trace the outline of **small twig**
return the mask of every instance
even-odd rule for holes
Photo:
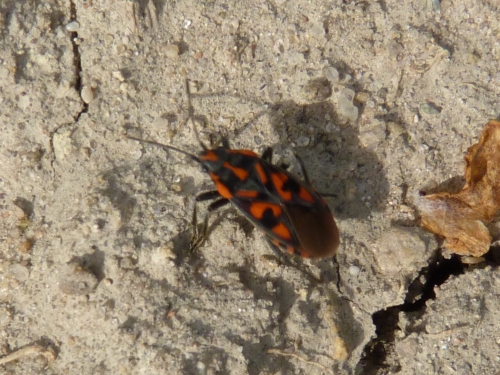
[[[468,324],[461,324],[457,326],[437,332],[426,332],[427,335],[433,337],[441,338],[449,335],[455,331],[460,330],[462,329],[471,326]]]
[[[279,355],[292,357],[297,359],[305,363],[316,366],[322,369],[323,370],[328,372],[334,375],[333,371],[325,366],[313,361],[306,360],[306,359],[294,353],[287,353],[282,351],[278,349],[269,349],[268,348],[267,353],[272,354],[277,354]]]
[[[7,363],[18,359],[24,356],[34,354],[41,354],[46,358],[48,362],[53,362],[56,358],[56,353],[50,348],[46,348],[37,344],[36,344],[20,349],[10,354],[0,358],[0,366]]]

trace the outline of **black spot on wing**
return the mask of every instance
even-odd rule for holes
[[[292,192],[292,199],[285,202],[281,202],[282,204],[289,205],[300,206],[304,207],[309,208],[316,206],[318,202],[322,202],[320,198],[315,191],[311,187],[304,183],[297,177],[293,175],[287,171],[280,168],[272,164],[266,163],[265,167],[266,173],[271,174],[280,172],[285,174],[288,178],[286,182],[283,185],[282,190],[286,192]],[[299,194],[301,189],[301,187],[305,189],[314,197],[317,202],[313,203],[308,202],[300,198]],[[278,197],[279,196],[271,181],[266,185],[267,190],[272,194]]]
[[[269,208],[265,210],[263,215],[261,219],[259,220],[262,226],[266,228],[273,228],[279,223],[279,219],[275,216],[274,215],[272,209]]]
[[[229,163],[233,167],[243,169],[249,172],[249,177],[242,181],[231,169],[223,167],[222,162],[219,169],[215,172],[219,177],[219,181],[228,188],[233,195],[239,190],[254,191],[258,191],[260,197],[261,194],[266,194],[266,192],[255,168],[255,164],[259,159],[248,155],[236,153],[225,153],[221,159]]]
[[[230,170],[226,168],[221,168],[217,173],[213,172],[219,177],[219,183],[224,185],[231,193],[233,196],[236,190],[237,191],[240,183],[240,179]]]
[[[250,171],[254,166],[254,165],[258,159],[256,157],[248,156],[249,155],[234,153],[236,154],[229,154],[228,161],[232,166]]]
[[[262,199],[232,199],[231,201],[240,212],[256,227],[264,232],[269,238],[278,240],[283,243],[283,246],[295,246],[297,243],[297,239],[290,220],[287,213],[284,210],[277,218],[274,214],[271,208],[266,209],[261,219],[257,219],[250,214],[250,208],[253,202],[258,201],[267,202],[280,205],[280,202],[267,194],[262,197]],[[271,229],[280,223],[280,222],[284,224],[290,232],[292,236],[292,240],[288,242],[283,239],[272,232]]]
[[[295,197],[298,193],[299,193],[301,185],[296,181],[294,177],[289,175],[289,179],[284,183],[283,188],[284,191],[289,191],[293,193]]]

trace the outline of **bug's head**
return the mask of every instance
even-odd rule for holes
[[[201,152],[199,157],[201,166],[203,172],[207,173],[212,172],[218,172],[223,166],[224,161],[226,160],[227,154],[223,148],[219,147],[214,149],[209,150],[205,150]]]

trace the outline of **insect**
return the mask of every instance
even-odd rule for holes
[[[231,202],[256,228],[261,230],[273,251],[281,258],[282,251],[308,258],[324,258],[334,256],[339,244],[339,231],[329,207],[321,196],[311,185],[302,161],[298,158],[305,180],[302,181],[290,173],[285,168],[272,164],[272,148],[267,147],[261,156],[252,151],[231,149],[227,139],[222,139],[221,146],[210,149],[200,140],[196,127],[192,121],[195,132],[202,150],[198,156],[176,147],[130,136],[128,138],[178,152],[188,156],[201,165],[203,171],[208,173],[215,185],[215,190],[202,193],[196,197],[196,202],[212,200],[207,210],[211,212]],[[207,237],[208,215],[206,215],[201,234],[195,234],[191,244],[191,250],[199,247]],[[190,102],[188,81],[186,87],[191,113],[192,109]],[[196,222],[196,204],[192,219]]]

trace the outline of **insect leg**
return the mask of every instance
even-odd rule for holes
[[[303,162],[301,158],[296,154],[295,155],[295,156],[299,163],[301,167],[302,172],[304,177],[304,180],[310,185],[311,185],[307,171]],[[338,197],[338,195],[333,193],[326,193],[318,192],[321,196],[326,197]],[[288,168],[283,168],[286,169]]]
[[[304,177],[304,179],[310,186],[311,184],[305,166],[301,158],[296,154],[295,155],[295,156],[299,163],[301,167],[302,172]],[[326,197],[338,197],[338,195],[333,193],[326,193],[318,192],[321,196]]]
[[[189,85],[189,81],[186,77],[185,82],[185,89],[188,102],[188,114],[189,116],[185,122],[184,126],[190,119],[192,124],[195,135],[200,145],[203,150],[207,150],[207,146],[202,142],[197,128],[193,119],[194,115],[194,107],[192,106],[191,97],[191,93]]]
[[[208,200],[212,200],[221,196],[217,190],[211,190],[213,191],[209,191],[201,193],[195,198],[196,202],[204,201]]]
[[[192,218],[193,234],[189,244],[188,253],[192,253],[202,245],[206,238],[208,227],[208,215],[206,215],[203,223],[200,228],[198,224],[197,213],[197,208],[196,204],[194,205]]]
[[[208,206],[207,211],[210,212],[217,210],[230,202],[229,199],[225,198],[221,198],[213,202]]]
[[[190,242],[188,252],[191,253],[198,249],[205,241],[208,237],[209,233],[209,219],[212,213],[216,210],[225,205],[229,203],[229,200],[225,198],[221,198],[213,202],[208,206],[207,211],[202,224],[198,226],[197,207],[196,202],[193,210],[192,222],[193,230],[193,235]],[[213,199],[216,197],[220,196],[217,191],[211,191],[200,194],[196,199],[196,201],[201,201]]]
[[[273,150],[271,147],[267,147],[264,151],[261,156],[261,160],[262,159],[270,163],[272,163],[272,160]]]
[[[296,154],[295,155],[295,156],[301,168],[302,174],[303,172],[304,180],[305,180],[307,184],[311,185],[310,182],[309,177],[304,164],[301,158]]]
[[[338,197],[338,194],[332,193],[327,193],[319,192],[317,193],[323,197],[334,197],[334,198]]]
[[[316,283],[323,281],[312,274],[312,273],[304,269],[298,264],[291,260],[290,257],[285,254],[281,248],[273,243],[269,237],[265,236],[267,242],[277,257],[280,262],[286,265],[294,268],[303,273],[312,281]]]
[[[267,147],[264,151],[261,156],[261,160],[262,159],[270,163],[272,163],[273,150],[271,147]],[[285,170],[287,170],[289,167],[290,166],[286,163],[282,163],[278,166],[281,168]]]
[[[280,262],[283,263],[289,263],[289,260],[285,257],[281,248],[274,244],[271,240],[271,239],[266,236],[265,237],[265,238],[269,246],[275,254]]]

